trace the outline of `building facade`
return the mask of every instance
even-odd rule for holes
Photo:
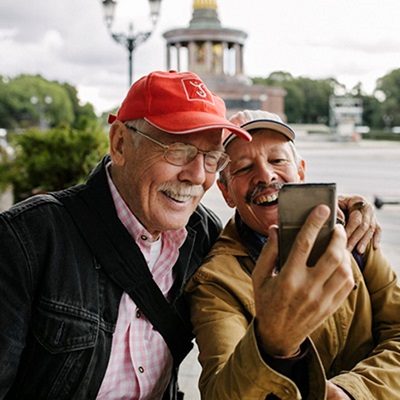
[[[284,106],[284,99],[286,92],[280,87],[269,87],[262,85],[254,85],[245,74],[244,65],[244,49],[247,33],[241,30],[223,27],[218,16],[217,0],[194,0],[192,18],[188,27],[168,30],[162,35],[166,40],[167,68],[180,71],[189,70],[198,74],[206,83],[211,90],[223,98],[226,104],[228,116],[241,109],[261,109],[276,113],[285,119]]]

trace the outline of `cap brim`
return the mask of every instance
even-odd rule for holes
[[[278,132],[282,134],[288,138],[293,141],[295,138],[295,132],[287,125],[281,122],[267,119],[260,119],[245,123],[240,127],[248,131],[258,129],[270,129]]]
[[[295,132],[287,125],[281,122],[273,120],[267,119],[260,119],[248,122],[242,125],[241,128],[247,131],[258,129],[269,129],[276,132],[280,133],[289,139],[289,140],[294,141],[295,137]],[[235,136],[229,135],[225,140],[223,144],[225,148],[232,140],[234,140]]]
[[[145,117],[145,120],[152,125],[159,129],[172,134],[188,134],[202,131],[210,129],[226,129],[230,131],[235,135],[247,141],[251,141],[252,137],[247,131],[230,122],[226,119],[210,113],[194,111],[188,112],[179,112],[154,116]]]

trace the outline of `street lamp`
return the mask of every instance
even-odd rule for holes
[[[117,4],[117,0],[101,0],[103,7],[105,23],[108,31],[113,39],[118,43],[122,45],[128,50],[129,59],[129,87],[132,83],[132,55],[137,46],[141,44],[147,40],[153,32],[159,16],[160,10],[161,0],[149,0],[150,10],[150,17],[152,24],[151,30],[143,32],[134,32],[133,23],[129,23],[128,34],[112,32],[112,25],[113,25],[115,9]]]

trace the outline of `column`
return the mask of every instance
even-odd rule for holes
[[[170,70],[171,68],[171,44],[169,43],[167,43],[167,47],[166,62],[167,65],[166,66],[167,68],[165,69]]]
[[[205,70],[208,74],[209,73],[212,71],[213,57],[214,57],[212,49],[212,44],[210,41],[206,41],[204,45],[205,47]]]
[[[229,64],[228,43],[224,41],[224,42],[221,43],[222,47],[222,60],[221,58],[222,66],[222,72],[224,75],[228,75],[229,73]]]
[[[195,70],[196,68],[196,44],[194,41],[190,41],[188,44],[188,70],[191,71]]]
[[[239,75],[241,72],[241,59],[240,45],[237,43],[234,44],[235,60],[235,68],[234,75]]]
[[[180,53],[181,45],[180,43],[176,43],[175,48],[176,46],[177,56],[177,71],[179,72],[181,70],[181,66]]]

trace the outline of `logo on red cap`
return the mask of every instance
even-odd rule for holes
[[[214,99],[211,93],[206,86],[202,81],[198,79],[187,78],[181,80],[183,86],[186,94],[187,100],[192,101],[203,101],[208,102],[214,106]]]

